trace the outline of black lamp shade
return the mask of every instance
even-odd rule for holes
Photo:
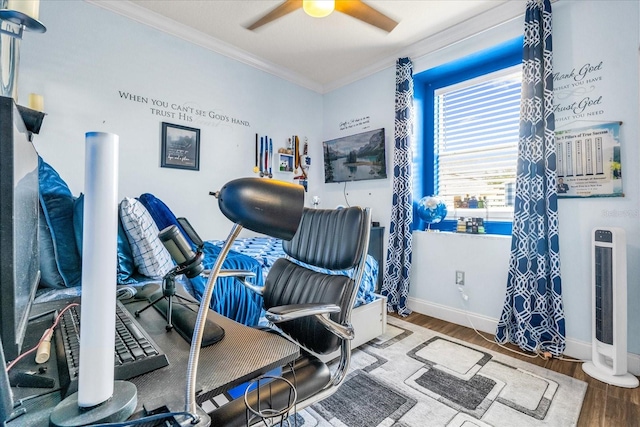
[[[256,178],[241,178],[226,183],[218,194],[218,199],[220,210],[228,219],[244,228],[257,232],[286,240],[290,240],[296,234],[301,218],[304,205],[304,188],[300,185],[277,180]]]

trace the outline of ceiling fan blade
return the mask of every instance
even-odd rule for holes
[[[361,1],[347,0],[336,0],[335,5],[335,10],[353,17],[383,30],[390,33],[399,23],[383,14],[365,3]]]
[[[302,0],[287,0],[263,16],[253,23],[246,27],[247,29],[251,30],[255,30],[255,29],[273,21],[302,7]]]

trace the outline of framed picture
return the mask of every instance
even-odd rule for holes
[[[325,183],[331,183],[362,180],[387,179],[385,136],[384,128],[378,129],[323,142]]]
[[[200,130],[198,129],[162,122],[162,128],[161,151],[161,167],[175,168],[193,170],[199,170],[200,145]]]
[[[620,130],[620,122],[609,122],[596,124],[584,127],[559,130],[555,132],[556,149],[557,191],[559,198],[610,197],[624,197],[623,184]]]

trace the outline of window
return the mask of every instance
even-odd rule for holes
[[[414,75],[418,120],[418,146],[415,151],[414,173],[417,178],[414,188],[416,201],[426,195],[437,194],[444,199],[448,207],[447,220],[431,228],[455,231],[457,218],[471,216],[484,218],[487,233],[510,234],[513,209],[513,192],[515,184],[519,130],[522,48],[523,38],[521,37],[498,46]],[[467,211],[464,204],[466,198],[471,199],[471,205],[484,208]]]
[[[444,199],[451,212],[456,208],[471,207],[466,200],[475,199],[475,206],[490,208],[505,208],[512,205],[505,195],[515,181],[516,174],[521,84],[521,71],[519,66],[436,90],[434,98],[434,147],[437,160],[434,171],[435,192]]]

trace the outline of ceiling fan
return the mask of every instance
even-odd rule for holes
[[[247,29],[254,30],[262,26],[301,8],[309,15],[315,17],[323,17],[327,16],[335,10],[353,17],[357,19],[381,29],[387,32],[391,32],[399,23],[383,14],[360,0],[285,0],[284,2],[248,26]]]

